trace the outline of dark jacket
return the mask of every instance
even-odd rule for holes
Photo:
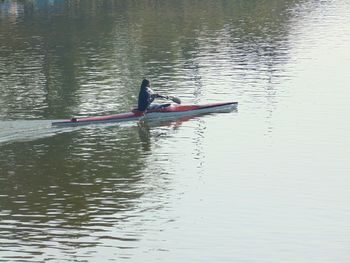
[[[140,111],[144,111],[148,108],[155,98],[161,97],[160,95],[156,94],[150,89],[149,85],[149,81],[145,80],[144,80],[141,85],[141,86],[138,99],[138,108],[136,108]]]

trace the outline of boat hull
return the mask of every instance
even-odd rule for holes
[[[134,111],[127,113],[123,113],[112,115],[95,117],[77,118],[73,118],[69,120],[56,121],[51,124],[54,126],[71,126],[84,125],[104,123],[108,123],[119,122],[144,120],[165,119],[170,119],[185,116],[193,116],[207,113],[224,112],[229,112],[237,108],[238,104],[237,102],[225,102],[221,103],[215,103],[199,105],[173,105],[164,108],[153,110],[148,111],[145,113],[138,111]]]

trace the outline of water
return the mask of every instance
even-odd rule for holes
[[[348,119],[350,91],[348,83],[350,75],[350,2],[345,0],[327,1],[144,1],[0,1],[0,262],[308,262],[350,262],[349,188],[350,126]],[[145,77],[150,79],[158,93],[178,95],[185,104],[239,100],[238,111],[169,121],[89,126],[74,128],[52,128],[51,121],[74,116],[102,115],[127,111],[135,105],[140,81]]]

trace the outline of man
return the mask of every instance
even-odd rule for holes
[[[163,96],[155,93],[153,91],[150,87],[151,87],[150,81],[146,79],[145,78],[142,82],[139,94],[138,101],[138,106],[137,110],[143,112],[150,108],[149,107],[156,97],[157,98],[163,98],[168,99],[168,97],[167,96]],[[164,105],[159,106],[162,107],[164,107],[170,105],[168,104]]]

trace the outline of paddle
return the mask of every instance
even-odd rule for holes
[[[173,100],[172,101],[178,104],[181,104],[181,100],[177,97],[173,96],[165,96],[157,94],[159,95],[157,96],[165,99]]]
[[[169,99],[178,104],[181,104],[181,100],[177,97],[173,96],[168,96],[168,100]]]

